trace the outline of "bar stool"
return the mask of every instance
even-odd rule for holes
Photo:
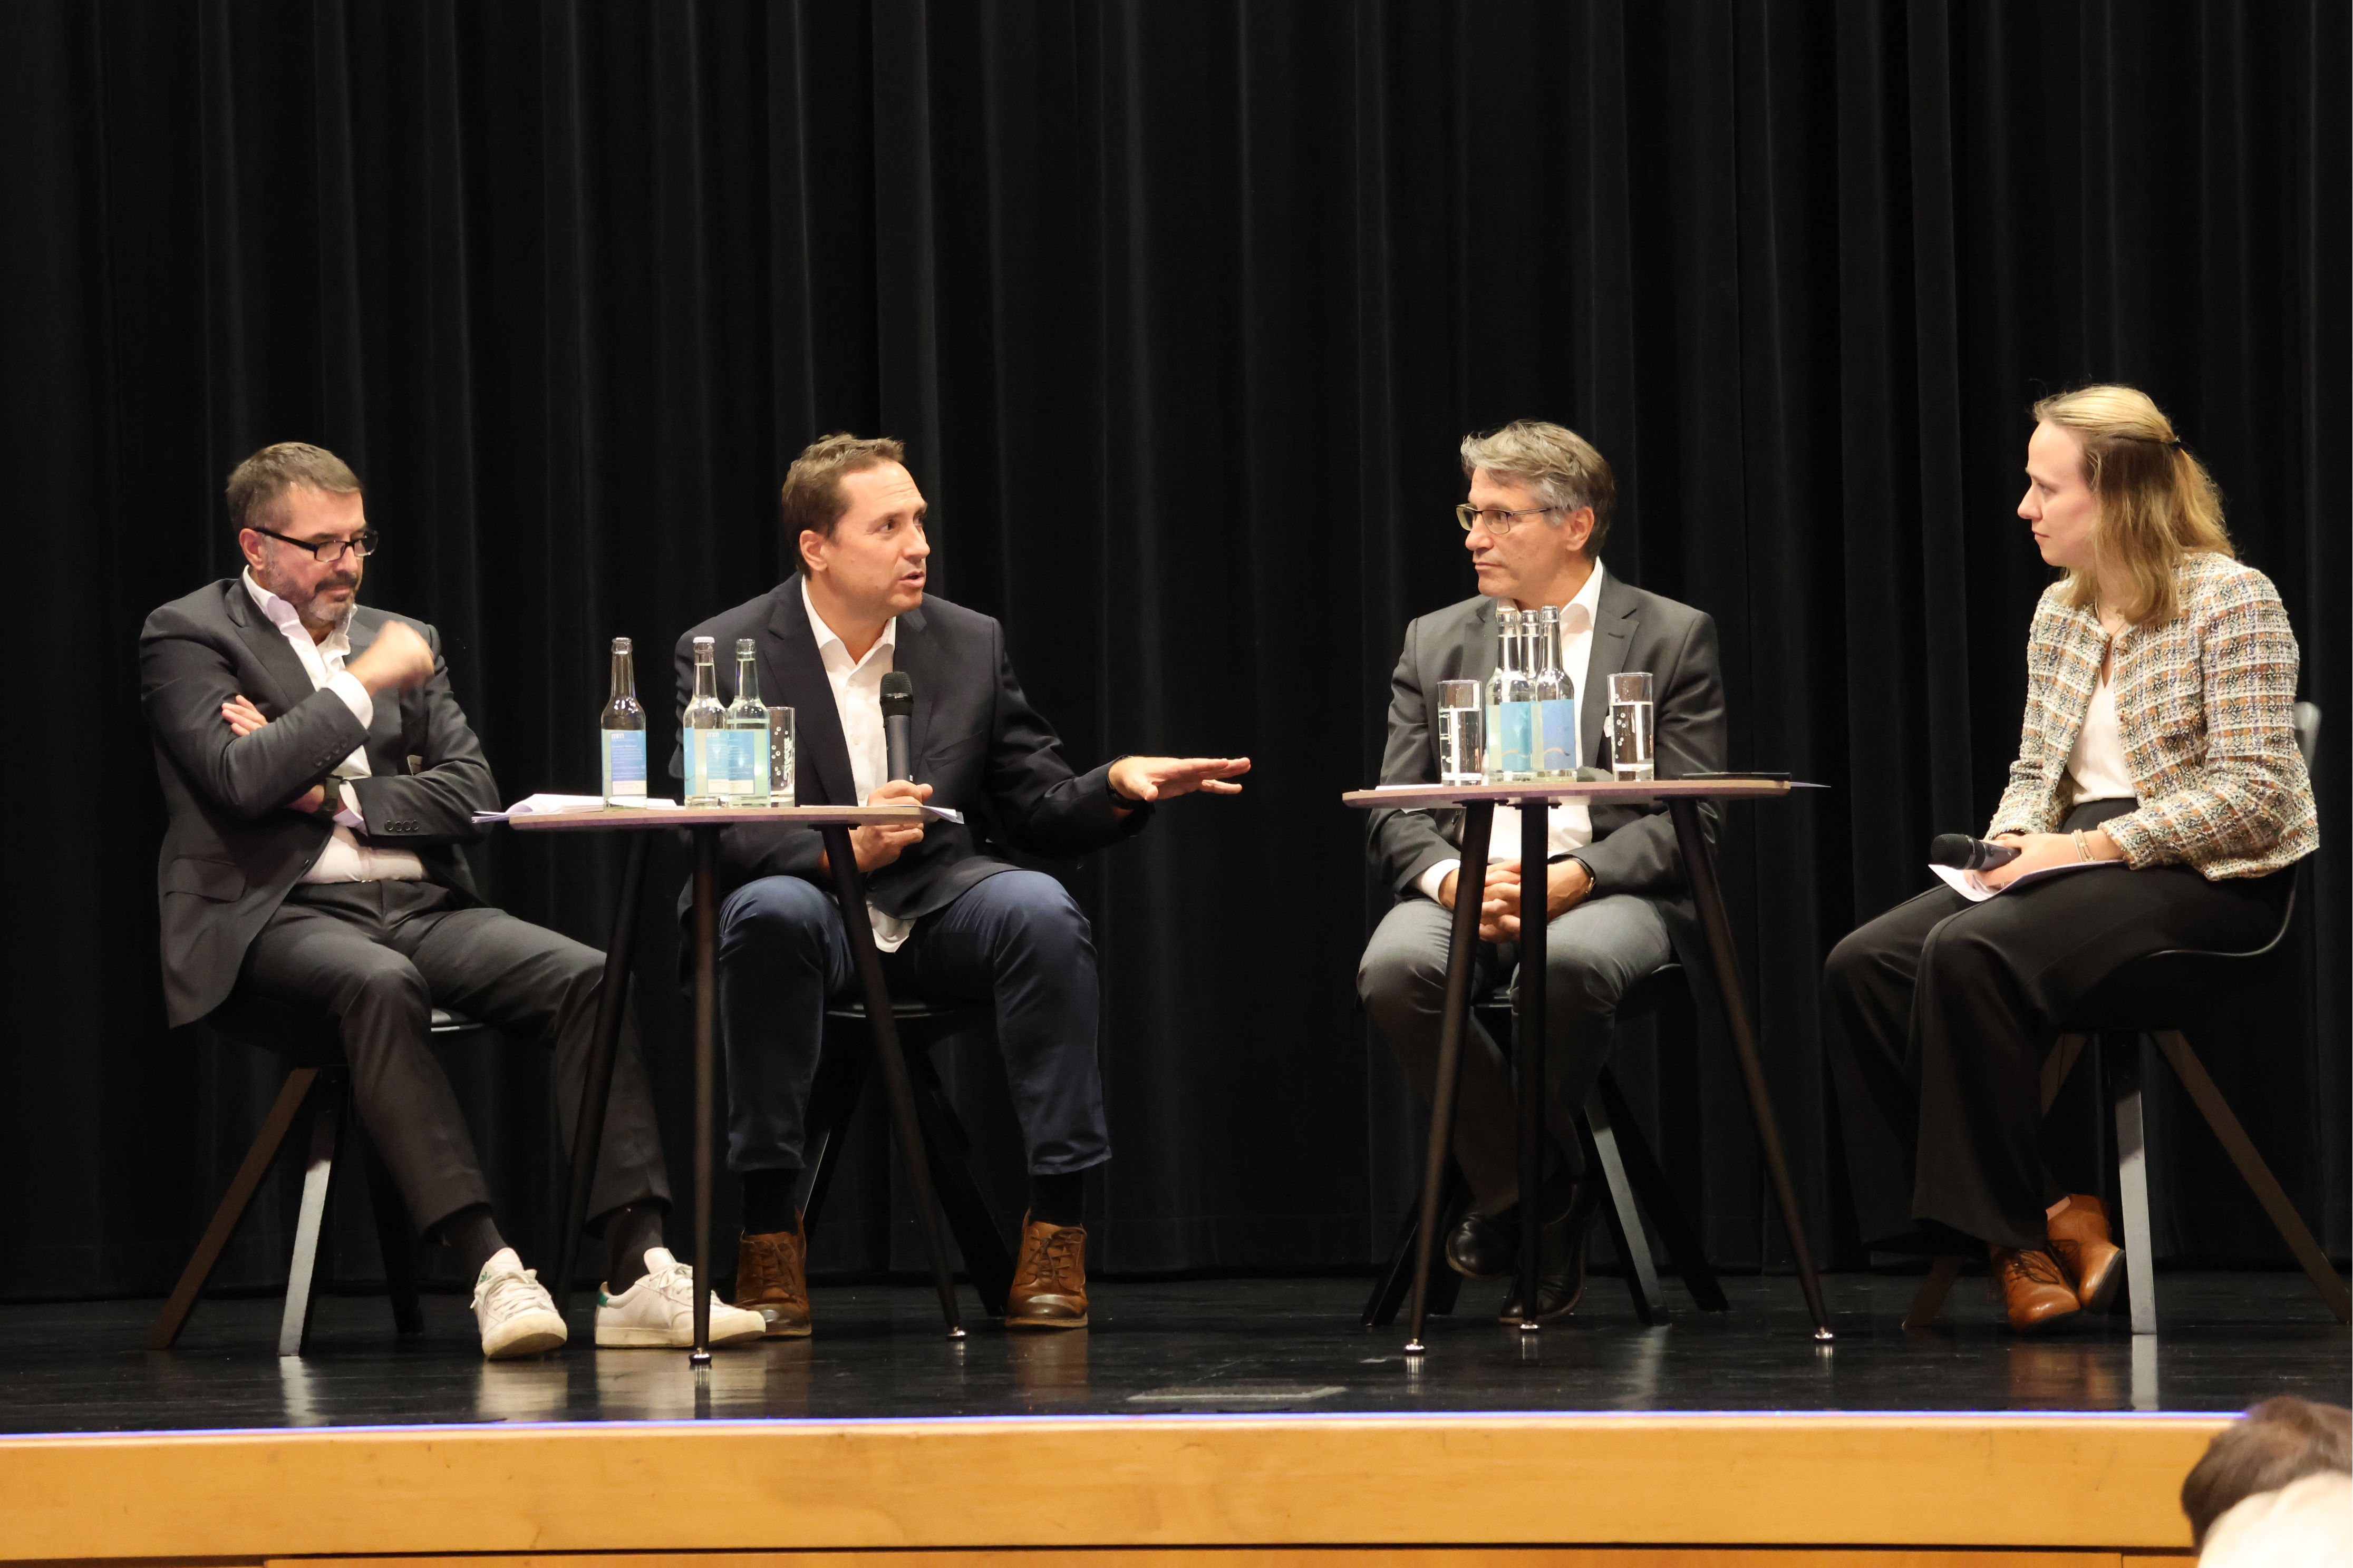
[[[2310,879],[2308,861],[2299,863],[2278,926],[2261,947],[2239,952],[2179,949],[2152,954],[2117,970],[2067,1020],[2042,1070],[2041,1102],[2045,1115],[2089,1044],[2095,1068],[2106,1083],[2116,1131],[2117,1180],[2132,1332],[2154,1335],[2157,1321],[2142,1089],[2147,1041],[2152,1040],[2327,1305],[2341,1322],[2353,1321],[2353,1298],[2192,1049],[2182,1025],[2219,1005],[2244,1014],[2263,976],[2259,963],[2282,945]],[[1923,1328],[1936,1317],[1965,1260],[1955,1255],[1937,1258],[1904,1321],[1905,1328]],[[2316,751],[2321,711],[2308,702],[2295,707],[2297,742],[2310,768]]]
[[[1724,1312],[1730,1305],[1698,1245],[1698,1240],[1607,1063],[1576,1122],[1588,1175],[1601,1173],[1609,1201],[1601,1211],[1625,1271],[1636,1315],[1646,1326],[1664,1323],[1669,1316],[1641,1219],[1647,1210],[1675,1268],[1701,1310]],[[1411,1288],[1421,1203],[1418,1194],[1361,1316],[1366,1328],[1392,1322]],[[1671,962],[1645,977],[1620,1003],[1620,1024],[1654,1016],[1667,996],[1688,988],[1688,976],[1680,963]],[[1440,1211],[1449,1230],[1469,1207],[1469,1185],[1451,1158],[1445,1162]],[[1506,1037],[1514,1026],[1509,989],[1499,986],[1472,1005],[1493,1034]],[[1451,1313],[1462,1280],[1451,1268],[1432,1268],[1429,1310]]]
[[[994,1003],[893,996],[891,1009],[905,1057],[924,1153],[937,1195],[971,1279],[989,1316],[1002,1318],[1016,1265],[998,1224],[969,1168],[970,1139],[945,1094],[931,1054],[938,1044],[955,1037],[994,1031]],[[805,1236],[815,1232],[851,1124],[873,1075],[874,1060],[868,1014],[862,1000],[844,999],[827,1005],[823,1046],[807,1115],[808,1140],[800,1205]]]
[[[205,1020],[217,1036],[287,1058],[295,1063],[147,1339],[146,1349],[160,1351],[173,1346],[297,1119],[307,1105],[311,1112],[308,1150],[279,1342],[280,1356],[301,1356],[307,1344],[316,1291],[328,1269],[320,1267],[329,1199],[347,1121],[370,1200],[396,1331],[402,1337],[423,1333],[414,1232],[406,1207],[377,1152],[353,1116],[348,1070],[343,1062],[337,1022],[326,1013],[269,999],[234,997]],[[432,1012],[431,1031],[439,1038],[485,1026],[438,1007]]]

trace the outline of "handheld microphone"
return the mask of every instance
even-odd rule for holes
[[[1950,867],[1968,871],[1982,871],[1996,868],[2017,858],[2021,851],[2015,847],[1975,839],[1961,834],[1946,834],[1932,840],[1927,858],[1930,863]]]
[[[910,734],[913,702],[912,679],[906,673],[893,670],[881,676],[880,698],[884,724],[888,780],[913,782]]]

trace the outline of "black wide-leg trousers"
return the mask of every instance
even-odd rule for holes
[[[2243,951],[2261,946],[2276,931],[2294,873],[2212,882],[2179,865],[2134,870],[2116,866],[2068,873],[1975,903],[1942,886],[1904,903],[1847,936],[1826,963],[1823,1021],[1862,1235],[1867,1244],[1902,1250],[1935,1249],[1932,1223],[2001,1247],[2039,1247],[2047,1244],[2046,1209],[2065,1194],[2043,1165],[2041,1133],[2040,1070],[2067,1014],[2126,962],[2171,949]]]

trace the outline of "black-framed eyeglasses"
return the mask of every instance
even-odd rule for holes
[[[353,558],[364,559],[377,552],[381,547],[380,536],[371,530],[351,539],[311,542],[297,540],[257,525],[248,525],[255,531],[309,552],[321,563],[334,564],[341,561],[347,551]]]
[[[1517,519],[1528,516],[1542,516],[1564,509],[1550,507],[1513,510],[1481,510],[1466,503],[1458,505],[1455,510],[1458,520],[1464,531],[1471,531],[1475,525],[1484,524],[1491,533],[1500,536],[1507,534],[1515,524]]]

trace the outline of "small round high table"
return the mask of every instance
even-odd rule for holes
[[[1393,787],[1348,792],[1342,802],[1354,809],[1461,809],[1461,867],[1450,932],[1448,979],[1416,1247],[1409,1356],[1425,1354],[1425,1312],[1447,1152],[1450,1146],[1494,807],[1505,804],[1522,808],[1522,864],[1548,862],[1548,808],[1557,802],[1582,801],[1593,805],[1666,805],[1708,947],[1731,1040],[1742,1071],[1761,1152],[1786,1228],[1818,1342],[1832,1338],[1746,1010],[1715,860],[1699,816],[1701,803],[1780,799],[1792,788],[1785,780],[1723,778],[1682,781],[1559,782]],[[1546,1036],[1546,882],[1524,879],[1518,969],[1518,1020],[1514,1058],[1520,1192],[1519,1300],[1532,1306],[1538,1301],[1540,1205],[1524,1199],[1541,1188],[1544,1140],[1544,1063],[1542,1045]],[[1531,1312],[1519,1325],[1529,1333],[1540,1328]]]
[[[716,872],[720,830],[732,823],[807,826],[819,829],[864,998],[894,1132],[950,1338],[963,1338],[942,1227],[912,1094],[849,835],[853,827],[923,822],[922,807],[908,805],[854,806],[621,808],[514,816],[509,826],[529,833],[626,832],[630,841],[608,944],[596,1024],[568,1173],[554,1297],[559,1314],[565,1310],[607,1110],[637,924],[648,832],[684,828],[692,837],[694,1143],[693,1263],[696,1270],[691,1359],[697,1367],[709,1365],[709,1314],[712,1266],[712,1195],[715,1124]]]

